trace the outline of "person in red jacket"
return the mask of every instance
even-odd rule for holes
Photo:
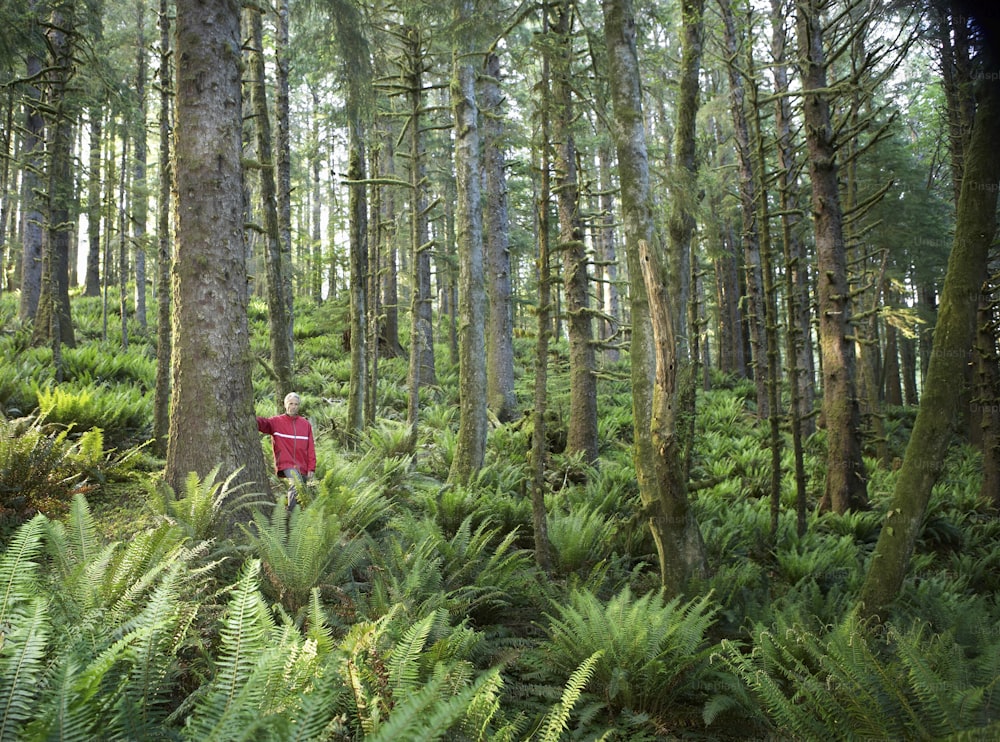
[[[301,403],[298,393],[290,392],[285,397],[284,402],[285,414],[269,417],[256,416],[258,432],[272,436],[276,472],[278,476],[289,480],[289,488],[287,498],[289,510],[295,505],[297,500],[297,483],[314,482],[314,475],[317,464],[312,426],[308,420],[298,414]]]

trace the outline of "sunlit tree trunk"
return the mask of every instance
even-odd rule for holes
[[[861,593],[860,599],[862,614],[886,619],[886,610],[900,592],[933,488],[941,472],[947,448],[953,437],[963,387],[955,381],[963,377],[975,330],[975,324],[989,253],[997,227],[997,197],[1000,190],[1000,151],[994,138],[1000,127],[1000,90],[993,80],[982,83],[971,137],[966,154],[953,243],[934,332],[934,346],[917,417]]]
[[[609,76],[614,107],[613,129],[618,154],[623,226],[630,275],[634,277],[631,288],[632,345],[631,350],[636,473],[643,510],[657,546],[662,584],[668,595],[681,594],[693,578],[705,575],[707,569],[704,543],[687,497],[687,483],[676,428],[676,344],[669,302],[665,295],[663,265],[653,227],[648,161],[642,112],[634,17],[630,0],[604,0],[602,4],[609,57]]]
[[[179,0],[176,5],[176,122],[174,142],[177,203],[176,252],[174,283],[172,398],[165,479],[178,492],[190,471],[204,478],[218,465],[223,477],[240,470],[234,481],[267,490],[268,484],[262,449],[253,420],[254,408],[247,310],[248,297],[243,194],[240,29],[240,4],[232,0]]]

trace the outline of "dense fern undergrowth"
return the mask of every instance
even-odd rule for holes
[[[549,466],[548,527],[554,550],[554,573],[540,574],[532,557],[527,431],[516,423],[491,430],[486,467],[466,488],[446,484],[457,429],[457,375],[439,351],[439,386],[423,391],[418,455],[407,456],[405,364],[391,358],[380,363],[379,420],[359,443],[346,440],[344,399],[351,369],[340,343],[338,307],[302,305],[296,313],[297,380],[318,440],[319,481],[292,511],[215,471],[172,492],[148,444],[155,364],[153,335],[135,330],[126,351],[114,333],[104,341],[99,302],[77,297],[73,306],[80,347],[64,349],[64,381],[52,382],[50,351],[30,347],[28,328],[18,325],[10,296],[0,299],[0,409],[0,739],[341,740],[994,739],[1000,736],[1000,520],[978,496],[979,461],[972,450],[956,444],[934,497],[904,590],[888,623],[866,626],[852,611],[896,474],[870,459],[872,510],[843,516],[811,514],[806,535],[796,535],[793,478],[786,472],[777,537],[770,536],[766,429],[751,416],[749,385],[721,378],[699,396],[692,479],[705,483],[691,494],[711,560],[711,576],[685,596],[667,601],[659,591],[654,545],[640,518],[630,447],[631,425],[627,361],[601,368],[601,456],[594,468],[554,450]],[[821,432],[807,441],[806,462],[813,501],[823,488]],[[267,358],[265,308],[255,300],[250,308],[255,352]],[[557,414],[567,405],[567,383],[556,357],[550,394]],[[904,444],[912,410],[895,410],[888,417],[897,447]],[[275,409],[263,366],[254,378],[260,412]],[[237,532],[224,530],[236,507],[244,514]],[[531,376],[523,372],[518,393],[530,401]]]

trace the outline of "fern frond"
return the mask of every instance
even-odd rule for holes
[[[38,514],[18,528],[9,544],[0,557],[0,627],[12,621],[12,616],[31,600],[38,567],[36,560],[42,549],[42,539],[48,519],[42,514]]]
[[[408,628],[401,639],[393,648],[389,655],[389,675],[393,698],[402,697],[418,685],[421,666],[420,659],[431,631],[441,631],[442,627],[447,625],[448,612],[443,607],[425,617]]]
[[[598,650],[579,665],[570,676],[566,684],[560,701],[554,705],[544,720],[540,740],[544,742],[558,742],[568,726],[570,715],[578,702],[585,687],[594,674],[596,664],[603,654],[603,650]]]
[[[0,742],[19,739],[19,733],[22,726],[36,716],[39,690],[42,684],[45,667],[44,662],[49,633],[49,617],[45,600],[31,599],[20,616],[10,616],[16,620],[0,647]]]
[[[256,689],[254,695],[245,692],[256,666],[267,649],[267,635],[273,628],[273,622],[258,590],[259,560],[252,560],[245,565],[234,589],[220,633],[221,648],[215,675],[206,693],[200,697],[185,729],[185,735],[195,740],[222,740],[241,736],[257,714],[262,690]]]

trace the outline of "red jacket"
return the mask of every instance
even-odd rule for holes
[[[298,470],[302,475],[307,476],[316,470],[316,456],[312,426],[306,418],[300,416],[292,417],[286,414],[282,414],[272,417],[256,417],[259,432],[272,435],[276,471],[280,472],[292,468]]]

